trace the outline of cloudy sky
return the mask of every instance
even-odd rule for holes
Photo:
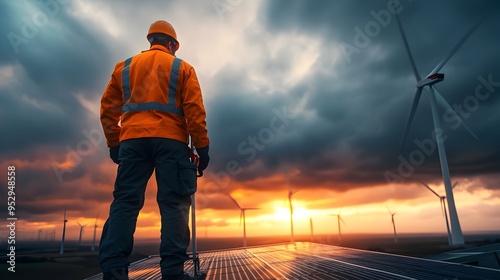
[[[316,233],[337,233],[332,215],[342,209],[345,233],[390,233],[392,229],[388,208],[397,213],[396,221],[399,232],[446,232],[438,198],[415,180],[421,179],[444,196],[439,160],[433,137],[434,130],[428,91],[423,92],[404,150],[399,149],[414,94],[416,81],[394,15],[399,14],[420,75],[424,77],[448,54],[470,28],[483,18],[482,23],[441,70],[447,76],[436,87],[476,137],[472,136],[454,115],[440,107],[437,116],[441,120],[452,181],[459,182],[454,192],[463,231],[499,231],[500,187],[500,70],[500,42],[497,29],[500,24],[500,4],[495,1],[334,0],[312,1],[297,0],[131,1],[93,1],[48,0],[44,1],[0,1],[0,168],[6,172],[8,166],[16,166],[16,212],[19,236],[34,238],[38,229],[60,235],[63,210],[68,210],[68,237],[78,238],[78,222],[92,224],[98,214],[101,227],[107,217],[116,169],[109,157],[99,121],[99,101],[115,64],[149,47],[145,38],[148,27],[154,20],[165,19],[175,26],[181,46],[177,55],[195,67],[203,90],[211,148],[211,163],[204,177],[199,181],[198,204],[198,225],[205,227],[209,236],[240,236],[239,211],[226,194],[232,194],[242,207],[258,207],[262,209],[247,212],[248,236],[289,233],[288,186],[294,191],[295,229],[298,234],[308,234],[309,217],[313,217]],[[156,184],[152,178],[147,191],[147,202],[140,216],[137,237],[158,237],[159,216],[155,200]],[[7,179],[2,175],[0,201],[7,201]],[[0,217],[8,216],[4,207]]]

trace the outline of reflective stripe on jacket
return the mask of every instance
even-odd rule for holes
[[[170,138],[187,143],[188,133],[192,136],[195,147],[200,148],[207,146],[209,142],[205,121],[206,115],[199,83],[194,68],[190,65],[168,53],[164,46],[154,45],[150,49],[117,64],[101,100],[101,121],[107,141],[109,147],[118,146],[120,141],[128,139],[150,137]]]

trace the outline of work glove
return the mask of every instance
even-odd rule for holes
[[[198,154],[199,158],[199,163],[198,167],[199,171],[201,171],[200,173],[207,168],[210,160],[209,153],[209,146],[207,145],[206,147],[202,148],[197,148],[196,150]]]
[[[110,147],[109,149],[110,157],[114,163],[119,164],[120,162],[119,158],[119,154],[120,146],[115,146],[117,147]]]

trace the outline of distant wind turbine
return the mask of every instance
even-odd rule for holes
[[[56,231],[55,227],[51,233],[50,231],[50,239],[48,240],[52,241],[55,241]]]
[[[431,108],[434,126],[436,133],[437,139],[436,143],[438,151],[440,162],[443,180],[445,188],[449,211],[451,228],[451,240],[453,246],[460,246],[465,244],[454,199],[444,142],[438,133],[442,132],[440,119],[437,109],[437,104],[443,106],[446,111],[452,114],[455,119],[475,138],[478,139],[476,135],[472,132],[457,113],[441,95],[433,85],[444,80],[444,73],[438,73],[447,62],[458,50],[468,38],[482,22],[484,18],[471,27],[465,35],[459,41],[445,58],[438,63],[424,79],[421,79],[412,56],[401,22],[398,16],[396,15],[397,22],[404,45],[409,58],[416,81],[416,89],[414,98],[408,119],[403,137],[402,146],[403,147],[408,137],[408,133],[410,129],[421,94],[423,89],[427,86],[431,104]]]
[[[291,242],[294,243],[294,234],[293,217],[293,210],[292,199],[293,195],[297,193],[300,190],[298,190],[294,192],[291,189],[291,187],[289,181],[288,174],[285,174],[286,176],[287,185],[288,189],[288,198],[290,213],[290,220],[291,238]]]
[[[314,237],[313,224],[313,220],[311,216],[310,219],[310,230],[311,238],[311,242],[314,241]]]
[[[65,239],[66,223],[69,221],[66,218],[66,211],[65,209],[64,214],[63,224],[62,239],[60,249],[60,254],[64,254],[64,245]]]
[[[242,221],[243,221],[243,234],[244,238],[243,243],[243,247],[247,247],[246,228],[246,224],[245,211],[248,210],[256,210],[261,208],[242,208],[238,203],[232,196],[228,194],[229,198],[233,201],[240,210],[240,226]]]
[[[81,244],[82,238],[84,227],[88,226],[86,225],[88,224],[82,225],[78,222],[77,222],[80,227],[79,238],[78,245],[80,248]]]
[[[99,217],[99,213],[98,213],[95,220],[93,232],[93,240],[92,244],[91,251],[95,251],[96,247],[96,231],[98,226],[97,223]]]
[[[339,214],[330,214],[330,216],[335,216],[337,217],[338,229],[338,236],[340,244],[342,242],[341,229],[341,221],[345,226],[345,223],[341,216],[341,213],[342,209],[340,209],[338,213]]]
[[[38,233],[37,241],[41,241],[41,239],[42,231],[44,230],[40,229],[39,228]]]
[[[422,181],[418,180],[421,184],[429,190],[440,199],[441,209],[443,215],[445,219],[449,245],[451,246],[453,245],[452,240],[452,236],[450,231],[450,227],[449,223],[447,210],[446,203],[446,196],[441,196],[426,184]],[[458,183],[459,182],[455,182],[452,187],[452,190]]]
[[[394,242],[396,243],[398,242],[396,228],[394,216],[396,215],[396,212],[393,213],[388,207],[386,207],[388,211],[391,216],[391,220],[393,228],[394,238]]]

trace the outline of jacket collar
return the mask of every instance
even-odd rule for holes
[[[159,45],[155,45],[151,46],[149,50],[145,50],[141,52],[145,52],[155,50],[159,50],[170,54],[165,46]]]

